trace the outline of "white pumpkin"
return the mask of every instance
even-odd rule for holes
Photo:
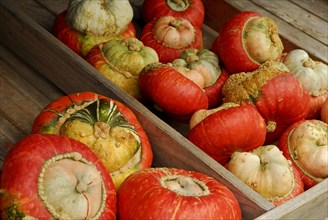
[[[267,145],[265,146],[261,146],[249,152],[235,152],[232,156],[227,166],[228,170],[253,189],[265,198],[277,205],[279,205],[304,191],[303,185],[298,172],[291,165],[290,161],[287,160],[277,146],[273,145]]]
[[[98,36],[106,36],[120,33],[126,29],[129,24],[132,20],[133,16],[133,10],[131,5],[128,0],[70,0],[67,11],[67,21],[70,26],[74,29],[82,33]]]
[[[310,58],[308,53],[301,49],[296,49],[289,52],[283,60],[283,62],[287,67],[292,74],[296,76],[296,77],[309,93],[311,95],[310,102],[310,109],[308,114],[307,119],[318,119],[320,116],[320,111],[324,102],[328,96],[328,66],[324,63],[319,61],[315,61]]]
[[[319,96],[323,94],[328,91],[328,66],[322,62],[312,60],[307,52],[301,49],[296,49],[289,52],[284,59],[283,62],[285,64],[292,74],[296,76],[309,92],[313,96]]]
[[[319,120],[306,120],[301,123],[293,130],[289,136],[289,146],[290,154],[293,158],[293,160],[303,172],[314,178],[317,178],[317,181],[321,181],[328,177],[328,139],[327,135],[328,131],[328,124],[323,122]]]

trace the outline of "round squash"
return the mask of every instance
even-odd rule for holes
[[[123,37],[136,37],[136,31],[132,21],[133,14],[132,7],[128,0],[107,0],[103,1],[99,0],[90,1],[80,0],[72,0],[69,4],[68,8],[57,16],[54,22],[52,29],[53,34],[67,46],[79,55],[85,57],[90,50],[96,45],[114,38],[114,39],[119,35]]]
[[[104,166],[96,155],[84,144],[75,140],[62,136],[51,134],[32,134],[25,137],[14,145],[7,154],[4,161],[0,185],[1,189],[1,194],[0,207],[2,219],[91,219],[116,220],[116,191],[111,177]]]
[[[311,96],[310,101],[310,109],[308,114],[307,119],[319,119],[321,109],[325,101],[328,97],[328,67],[325,63],[311,59],[308,53],[301,49],[296,49],[287,53],[283,60],[284,65],[285,64],[292,74],[296,76],[296,77],[307,90]]]
[[[252,72],[245,72],[233,74],[227,80],[222,90],[224,102],[232,102],[240,104],[245,103],[253,103],[266,122],[267,126],[267,131],[266,144],[271,144],[275,141],[277,141],[281,134],[292,124],[297,121],[304,119],[308,115],[309,109],[310,96],[306,89],[301,84],[295,76],[289,72],[288,68],[282,62],[268,61]]]
[[[147,46],[151,47],[156,50],[159,57],[159,61],[164,64],[168,63],[172,61],[180,56],[182,51],[189,48],[202,49],[202,32],[200,28],[192,25],[188,20],[181,18],[176,18],[172,16],[162,16],[147,23],[143,28],[140,36],[140,40]]]
[[[141,125],[132,111],[120,102],[92,92],[83,92],[81,93],[76,93],[61,97],[47,105],[36,118],[33,124],[32,133],[55,134],[69,137],[79,141],[85,144],[96,153],[110,174],[117,189],[128,175],[136,171],[151,166],[153,156],[151,146],[147,136]]]
[[[102,74],[108,79],[112,82],[135,98],[140,99],[140,94],[138,85],[138,81],[139,75],[142,69],[149,64],[154,63],[159,61],[158,55],[155,50],[150,47],[145,46],[141,41],[136,38],[119,38],[110,40],[95,47],[89,52],[85,59],[93,66]]]

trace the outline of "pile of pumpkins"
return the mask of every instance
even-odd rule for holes
[[[153,105],[156,110],[175,120],[189,125],[188,139],[260,194],[274,204],[279,205],[294,197],[328,177],[328,139],[328,66],[322,62],[312,60],[307,52],[301,49],[285,52],[275,21],[256,12],[246,11],[238,13],[225,22],[210,48],[203,48],[202,28],[205,12],[203,2],[199,0],[144,0],[141,9],[143,24],[138,37],[133,20],[133,8],[128,0],[70,0],[67,9],[57,16],[53,28],[53,34],[67,46],[87,61],[109,80],[145,105]],[[19,217],[81,219],[99,219],[190,218],[217,218],[242,219],[242,214],[237,199],[230,190],[216,180],[201,173],[171,168],[151,168],[153,154],[147,135],[131,110],[116,100],[91,92],[82,92],[62,97],[46,106],[34,122],[32,134],[16,144],[6,156],[1,179],[1,213],[4,218]]]

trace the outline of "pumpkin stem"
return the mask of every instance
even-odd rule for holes
[[[166,188],[180,195],[189,196],[200,196],[207,195],[210,193],[208,188],[203,182],[191,177],[183,176],[178,175],[178,176],[172,175],[174,176],[166,176],[161,179],[161,184]]]
[[[128,48],[130,51],[134,51],[139,52],[141,49],[141,47],[137,44],[135,40],[127,40],[126,45],[127,43]]]
[[[307,67],[314,68],[316,66],[316,62],[310,58],[302,64],[304,65],[302,66]]]
[[[190,5],[189,0],[167,0],[166,3],[172,10],[179,12],[185,11],[189,6]]]
[[[267,132],[273,132],[276,128],[277,125],[276,122],[272,121],[268,121],[267,124],[266,128]]]
[[[109,134],[110,128],[109,124],[106,123],[101,121],[99,121],[94,124],[94,134],[96,138],[101,138],[105,139],[108,138]]]
[[[188,56],[186,60],[188,64],[189,64],[198,60],[199,60],[199,57],[195,54],[192,54],[188,55]]]
[[[178,5],[182,5],[184,3],[180,0],[174,0],[172,1],[178,4]]]
[[[268,163],[269,165],[270,162],[270,158],[268,158],[268,156],[264,154],[263,153],[260,157],[260,162],[262,171],[263,170],[265,170]]]
[[[181,20],[179,19],[175,19],[173,20],[168,24],[171,26],[177,29],[179,29],[179,28],[181,24]]]
[[[327,139],[325,138],[319,138],[316,143],[318,147],[319,146],[326,146],[327,144]]]
[[[139,52],[140,51],[140,47],[138,45],[134,44],[130,44],[128,48],[129,48],[130,51],[134,51]]]
[[[78,181],[78,182],[75,188],[77,192],[81,194],[87,191],[88,187],[88,185],[86,183],[82,181]]]

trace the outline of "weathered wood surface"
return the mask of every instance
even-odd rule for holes
[[[54,1],[50,0],[11,0],[9,1],[0,1],[0,51],[0,71],[1,95],[0,99],[1,125],[1,155],[3,156],[11,145],[29,133],[34,118],[46,104],[64,94],[88,90],[100,93],[123,102],[134,111],[150,138],[154,152],[154,166],[168,166],[196,170],[211,175],[229,187],[236,195],[243,209],[243,218],[248,219],[253,219],[257,217],[261,219],[291,218],[295,216],[302,216],[301,212],[314,219],[322,219],[327,217],[327,181],[322,183],[285,204],[276,208],[236,178],[229,172],[185,139],[182,132],[178,132],[157,116],[131,97],[104,78],[91,66],[52,36],[50,32],[55,15],[65,9],[67,0]],[[216,32],[205,26],[209,34],[211,40]],[[225,6],[231,8],[230,4]]]
[[[0,118],[1,122],[0,133],[0,146],[1,152],[0,163],[1,167],[5,154],[13,144],[30,133],[32,126],[33,120],[46,104],[64,94],[64,93],[55,86],[49,81],[37,73],[35,70],[22,60],[15,54],[3,45],[0,43],[0,95],[0,107],[1,113]]]

